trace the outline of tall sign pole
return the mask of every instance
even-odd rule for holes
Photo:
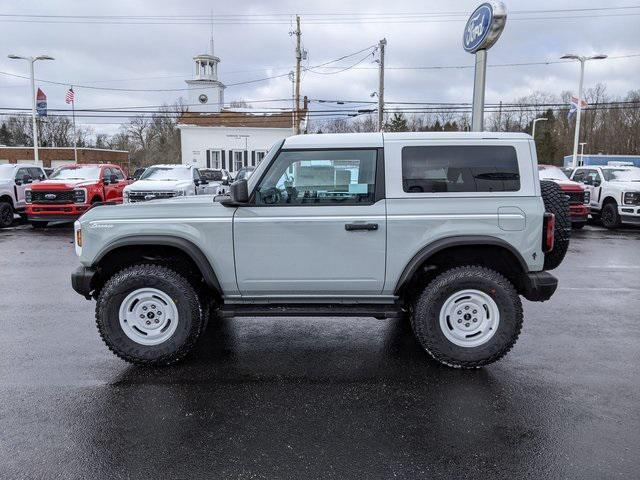
[[[300,16],[296,15],[296,30],[294,33],[296,36],[296,62],[295,85],[295,122],[294,131],[295,135],[300,134],[300,85],[301,63],[302,58],[301,39]]]
[[[379,63],[379,78],[378,99],[378,127],[379,131],[384,131],[384,76],[385,48],[387,43],[386,38],[384,38],[379,41],[379,50],[380,54]]]
[[[491,1],[482,4],[472,13],[465,26],[463,37],[463,46],[464,50],[475,55],[475,68],[472,110],[472,131],[484,131],[484,105],[486,78],[487,50],[493,46],[501,34],[506,23],[507,14],[505,5],[498,1]]]

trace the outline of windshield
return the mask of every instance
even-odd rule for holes
[[[251,175],[248,180],[249,193],[251,192],[255,186],[257,182],[271,162],[271,161],[276,154],[284,143],[284,139],[275,143],[271,148],[267,154],[258,165],[255,170],[256,175]]]
[[[222,171],[218,170],[200,170],[200,173],[202,177],[209,181],[218,181],[218,182],[223,180],[223,175]]]
[[[541,179],[565,181],[569,179],[564,172],[560,168],[552,166],[539,166],[539,176]]]
[[[62,167],[51,174],[50,179],[63,180],[98,180],[100,176],[100,167],[92,166],[79,166],[77,167]]]
[[[11,165],[1,165],[0,168],[0,180],[4,180],[13,179],[14,169],[15,168]]]
[[[140,178],[140,180],[174,181],[181,180],[191,180],[193,177],[190,169],[182,167],[149,167]]]
[[[236,180],[247,179],[250,177],[254,170],[254,168],[252,167],[248,167],[242,169],[238,172]]]
[[[634,182],[640,182],[640,168],[630,168],[628,169],[603,169],[603,174],[606,181]]]

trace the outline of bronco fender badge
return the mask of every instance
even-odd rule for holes
[[[89,228],[94,229],[106,229],[113,228],[114,225],[112,224],[105,224],[95,223],[91,223],[89,226]]]

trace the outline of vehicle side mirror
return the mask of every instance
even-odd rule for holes
[[[601,181],[597,180],[593,181],[592,185],[595,187],[599,187],[601,185]]]
[[[113,184],[118,183],[118,178],[116,174],[111,174],[108,178],[110,184]]]
[[[227,178],[223,178],[221,184],[224,186],[229,186],[230,184],[228,177]]]
[[[249,202],[248,185],[247,180],[243,179],[235,182],[231,184],[230,189],[230,195],[232,202],[240,204]]]
[[[586,178],[581,182],[584,183],[585,185],[589,185],[592,186],[593,184],[592,180],[590,178]]]
[[[32,181],[33,181],[31,176],[27,174],[24,174],[20,180],[19,186],[20,185],[32,183]],[[18,184],[18,182],[15,183]]]

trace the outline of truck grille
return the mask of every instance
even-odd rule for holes
[[[175,196],[175,192],[171,191],[130,191],[128,195],[129,201],[133,203],[137,202],[141,202],[149,200],[173,198]],[[154,198],[147,198],[151,196]]]
[[[60,204],[63,203],[74,203],[74,191],[72,190],[43,191],[38,190],[31,190],[31,202],[34,203]]]
[[[576,191],[572,192],[565,192],[565,193],[569,198],[569,203],[572,204],[583,204],[584,202],[585,196],[584,191]]]

